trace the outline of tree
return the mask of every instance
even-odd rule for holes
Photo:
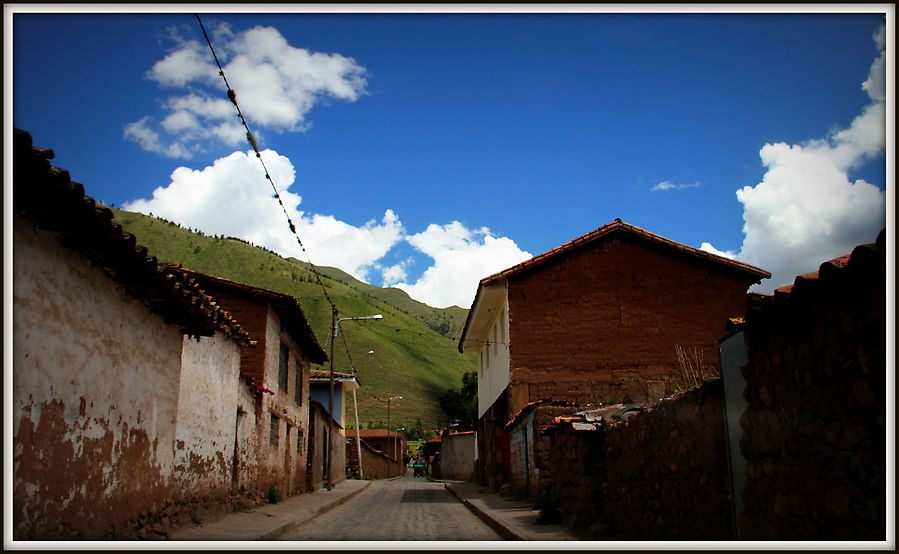
[[[453,389],[448,389],[439,397],[439,401],[441,408],[449,418],[451,422],[455,419],[460,421],[460,426],[467,428],[475,428],[477,417],[477,372],[466,372],[462,378],[462,385],[459,390]]]

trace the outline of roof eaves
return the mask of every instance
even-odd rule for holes
[[[85,256],[121,286],[128,294],[144,303],[149,310],[160,315],[167,324],[178,326],[185,335],[210,336],[218,329],[239,344],[249,346],[254,344],[240,325],[209,298],[187,282],[168,273],[148,251],[147,247],[137,244],[135,237],[114,220],[114,213],[85,194],[83,185],[72,181],[67,170],[51,167],[49,160],[55,156],[52,150],[33,147],[30,133],[15,128],[14,133],[13,195],[15,211],[34,222],[36,226],[55,233],[60,244]]]

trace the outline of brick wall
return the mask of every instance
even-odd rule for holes
[[[225,288],[212,287],[208,284],[203,284],[209,293],[214,295],[217,303],[231,314],[257,343],[254,348],[241,348],[241,373],[261,383],[263,382],[267,329],[268,307],[264,304],[260,305],[259,300],[252,300],[233,293]]]
[[[750,278],[713,263],[674,255],[627,236],[619,236],[548,262],[535,271],[522,273],[509,281],[510,353],[510,411],[514,414],[528,402],[542,398],[565,399],[581,403],[649,402],[674,392],[673,381],[681,377],[674,345],[700,347],[707,367],[718,367],[717,341],[724,335],[727,318],[744,314]]]
[[[602,424],[594,430],[577,430],[570,423],[552,425],[546,433],[550,440],[549,459],[550,470],[544,477],[542,506],[556,509],[568,525],[589,529],[600,538],[628,540],[728,540],[734,537],[733,519],[724,418],[723,388],[719,379],[706,382],[703,386],[681,394],[614,424]]]
[[[747,477],[743,495],[744,507],[740,523],[742,538],[753,540],[884,540],[886,527],[886,490],[885,427],[886,409],[885,256],[882,237],[872,255],[853,257],[846,269],[825,274],[802,287],[798,281],[791,294],[770,299],[747,315],[748,362],[743,370],[748,406],[740,422],[744,432],[742,451],[747,460]]]

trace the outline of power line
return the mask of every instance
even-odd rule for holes
[[[295,237],[299,246],[305,255],[318,283],[321,287],[324,295],[332,309],[332,314],[336,316],[338,310],[335,304],[328,294],[319,272],[313,263],[301,240],[291,219],[262,157],[255,139],[238,104],[235,91],[230,87],[223,68],[216,54],[213,46],[199,15],[194,14],[199,24],[225,85],[228,97],[235,107],[239,118],[246,131],[246,137],[248,142],[252,147],[264,170],[266,179],[270,182],[275,196],[287,220],[290,231]]]

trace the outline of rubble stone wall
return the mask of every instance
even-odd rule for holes
[[[747,325],[748,361],[742,372],[748,383],[744,395],[749,405],[741,420],[744,436],[741,449],[748,462],[740,523],[741,538],[749,540],[884,540],[886,529],[885,388],[886,366],[885,362],[886,344],[883,266],[874,266],[873,274],[827,288],[823,282],[815,295],[802,295],[794,289],[790,303]]]
[[[663,540],[728,540],[734,538],[733,513],[724,411],[723,387],[720,378],[707,382],[702,386],[662,402],[650,410],[631,417],[609,429],[605,442],[606,476],[604,522],[612,532],[632,539]]]
[[[630,540],[727,540],[733,538],[734,532],[724,418],[723,389],[720,380],[711,380],[700,387],[666,400],[646,411],[632,415],[620,423],[594,430],[577,430],[570,424],[554,425],[547,434],[550,440],[549,459],[550,470],[542,481],[540,507],[554,509],[569,526],[589,529],[599,538]]]

